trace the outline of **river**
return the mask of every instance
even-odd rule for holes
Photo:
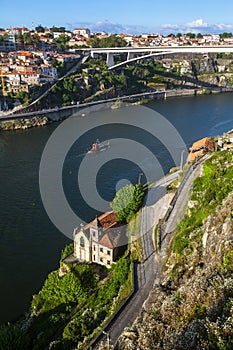
[[[0,208],[0,276],[1,285],[0,292],[0,323],[15,320],[28,309],[33,294],[37,293],[48,273],[58,267],[61,251],[70,240],[55,227],[48,217],[41,200],[39,188],[39,166],[42,153],[45,145],[50,136],[59,124],[55,123],[48,126],[23,131],[0,132],[0,171],[1,185]],[[148,107],[160,113],[170,121],[183,138],[186,145],[190,146],[192,142],[202,137],[218,135],[233,128],[233,106],[232,93],[216,95],[166,99],[166,101],[160,100],[148,103]],[[67,156],[65,169],[63,175],[63,180],[67,198],[78,215],[84,221],[90,220],[97,212],[83,203],[79,193],[75,191],[74,185],[76,173],[74,169],[79,161],[77,155],[85,152],[94,139],[93,134],[88,133],[76,147],[72,148]],[[140,167],[122,159],[117,159],[104,165],[98,173],[98,190],[100,194],[106,201],[110,201],[115,193],[116,183],[123,179],[136,183],[140,172]],[[119,137],[127,138],[130,133],[130,138],[146,144],[153,151],[154,140],[138,134],[138,130],[126,125],[109,129],[107,125],[100,129],[97,135],[100,139]],[[174,165],[172,160],[161,147],[157,157],[165,173]],[[99,117],[112,123],[114,111],[106,110]],[[87,187],[89,175],[87,173],[86,182]],[[159,174],[154,174],[156,180]],[[91,115],[85,117],[92,119]],[[130,114],[130,106],[128,110]]]

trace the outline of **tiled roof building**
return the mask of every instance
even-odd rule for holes
[[[127,241],[124,230],[124,227],[117,222],[116,213],[112,211],[103,214],[85,226],[74,230],[74,256],[81,261],[85,261],[97,263],[105,266],[110,267],[112,263],[116,261],[122,253],[127,245]]]
[[[215,151],[215,142],[211,139],[207,137],[204,138],[193,143],[192,147],[190,148],[190,152],[188,157],[188,161],[191,162],[195,160],[198,157],[202,155],[203,155],[209,151]]]

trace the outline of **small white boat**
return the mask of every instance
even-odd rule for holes
[[[109,141],[105,141],[101,142],[97,139],[96,143],[93,143],[91,148],[88,152],[88,154],[98,153],[99,152],[107,150],[110,146]]]

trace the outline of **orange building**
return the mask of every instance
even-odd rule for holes
[[[190,148],[190,152],[188,158],[188,162],[192,162],[193,161],[198,157],[203,155],[209,151],[215,151],[215,142],[211,139],[207,137],[204,138],[193,143],[192,147]]]

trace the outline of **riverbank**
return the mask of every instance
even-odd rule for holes
[[[38,127],[47,125],[51,123],[51,122],[48,117],[44,116],[42,117],[34,117],[30,119],[23,119],[9,120],[0,122],[0,130],[4,131],[17,130],[25,130],[34,127]]]
[[[233,88],[214,88],[210,89],[183,89],[160,91],[151,92],[147,92],[114,98],[105,100],[95,101],[90,102],[81,104],[75,106],[73,105],[55,109],[43,111],[29,113],[25,113],[21,119],[19,115],[11,115],[4,117],[4,121],[0,121],[0,130],[4,131],[15,130],[23,130],[28,129],[34,127],[44,126],[51,123],[64,120],[84,108],[108,103],[107,108],[116,109],[121,107],[123,102],[140,105],[149,103],[154,100],[159,100],[163,99],[165,100],[172,97],[184,97],[215,94],[233,92]],[[35,115],[36,113],[41,115],[37,116]]]

